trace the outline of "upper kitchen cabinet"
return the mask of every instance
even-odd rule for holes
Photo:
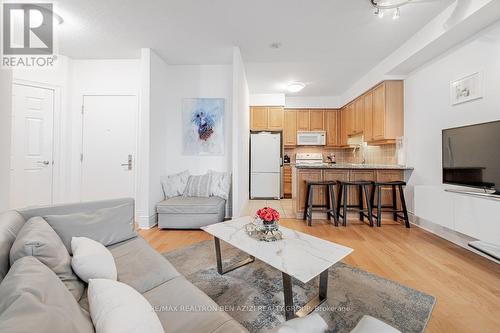
[[[297,116],[298,112],[294,110],[286,110],[284,113],[284,123],[283,134],[284,146],[287,147],[287,146],[292,147],[296,146],[297,140]]]
[[[318,131],[325,130],[324,121],[324,110],[310,110],[309,117],[309,130],[312,131]]]
[[[385,143],[393,143],[396,138],[403,136],[404,132],[403,97],[403,81],[385,81],[373,89],[373,95],[372,132],[372,139],[368,142],[384,144]]]
[[[352,135],[358,135],[364,132],[364,99],[363,97],[359,97],[354,101],[353,106],[354,110],[353,111],[353,116]]]
[[[363,133],[365,141],[369,142],[373,140],[373,92],[369,91],[361,98],[363,98],[364,112],[364,120]]]
[[[310,114],[309,110],[297,110],[297,131],[309,131],[310,129]]]
[[[284,121],[284,111],[283,107],[269,107],[268,110],[268,128],[272,130],[281,130],[283,129]]]
[[[270,130],[275,131],[284,129],[283,128],[284,117],[283,113],[284,111],[283,107],[254,106],[250,108],[250,129],[254,131]]]
[[[341,109],[340,114],[340,134],[339,139],[341,147],[342,146],[346,146],[347,144],[349,125],[349,108],[346,106]]]
[[[340,115],[341,112],[337,110],[330,110],[324,112],[324,117],[326,133],[326,145],[329,147],[336,147],[341,145],[340,121],[341,116]]]

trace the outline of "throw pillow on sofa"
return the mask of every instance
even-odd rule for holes
[[[89,315],[81,307],[53,271],[34,257],[28,256],[15,261],[5,278],[0,285],[0,332],[21,333],[27,332],[48,333],[64,333],[69,332],[80,333],[95,332]]]
[[[166,176],[161,177],[161,182],[164,195],[165,199],[168,199],[172,197],[179,196],[183,195],[185,189],[188,181],[189,175],[189,170],[182,171],[184,172]]]
[[[134,215],[134,208],[133,204],[124,204],[115,207],[103,208],[91,213],[76,213],[64,215],[48,215],[43,217],[57,233],[62,240],[68,251],[72,254],[71,245],[72,236],[87,237],[107,246],[126,240],[130,239],[137,236],[135,229],[133,217]]]
[[[80,299],[83,293],[84,285],[73,272],[71,266],[71,258],[63,243],[58,235],[44,219],[40,217],[33,217],[25,223],[19,232],[10,250],[10,262],[12,266],[18,260],[27,256],[33,256],[53,271],[61,280],[65,284],[76,300]]]
[[[231,182],[231,174],[228,172],[220,172],[212,170],[208,170],[208,174],[210,174],[212,178],[212,187],[210,195],[220,197],[224,199],[228,200],[230,190]]]
[[[206,175],[189,176],[187,184],[184,192],[184,196],[189,197],[207,197],[211,196],[212,188],[212,178],[210,174],[204,174]]]
[[[135,333],[139,332],[158,333],[164,333],[162,325],[152,306],[141,294],[131,287],[123,283],[111,280],[101,279],[90,279],[88,289],[88,298],[91,317],[97,333]]]
[[[117,271],[114,259],[110,251],[100,243],[85,237],[72,237],[71,246],[73,254],[71,261],[71,266],[80,279],[86,282],[90,279],[94,279],[98,278],[116,280],[117,278]]]

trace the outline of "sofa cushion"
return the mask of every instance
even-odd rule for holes
[[[183,195],[187,197],[208,197],[211,195],[212,187],[212,174],[204,174],[206,175],[189,176]]]
[[[164,333],[162,326],[154,310],[145,298],[135,290],[129,286],[123,283],[106,279],[90,279],[88,289],[88,294],[91,318],[98,333],[137,333],[141,332],[156,333]]]
[[[134,224],[134,207],[133,202],[113,207],[102,208],[92,212],[86,213],[79,212],[62,215],[44,215],[44,218],[57,233],[70,253],[71,255],[71,238],[74,236],[89,238],[99,242],[105,246],[111,245],[134,237],[137,235]]]
[[[71,266],[80,279],[88,283],[90,279],[104,279],[117,280],[117,271],[113,256],[109,250],[100,243],[85,237],[73,237],[71,243],[73,253],[73,257],[71,259]]]
[[[231,185],[231,174],[228,172],[220,172],[212,170],[207,171],[212,177],[212,186],[210,196],[217,196],[227,200],[229,196]]]
[[[185,171],[175,174],[162,177],[160,178],[165,199],[181,195],[183,195],[184,191],[186,187],[189,176],[189,171],[185,169]]]
[[[95,332],[92,323],[88,314],[82,310],[74,298],[54,272],[34,257],[25,257],[16,261],[5,278],[0,285],[0,332],[22,333],[27,332],[53,333],[58,332],[73,332],[78,333]]]
[[[108,247],[114,258],[117,270],[118,276],[117,280],[126,283],[141,293],[149,290],[179,275],[176,269],[159,253],[155,250],[141,237],[136,238],[123,242]]]
[[[10,255],[10,261],[11,265],[18,260],[27,256],[33,256],[53,271],[62,281],[77,300],[81,298],[84,287],[83,283],[73,272],[71,265],[71,258],[60,238],[42,217],[33,217],[26,222],[19,232],[11,248]]]
[[[157,204],[157,212],[160,214],[218,214],[221,210],[224,211],[225,200],[219,197],[184,197],[180,196],[178,197],[174,197],[163,201]]]
[[[0,283],[8,273],[10,266],[10,261],[9,256],[11,247],[15,240],[18,233],[21,229],[25,222],[25,220],[18,212],[14,211],[7,211],[0,214]]]
[[[144,296],[148,300],[155,310],[166,332],[204,333],[205,332],[229,332],[234,333],[249,332],[225,312],[211,299],[199,289],[184,278],[180,276],[165,283],[145,293]]]

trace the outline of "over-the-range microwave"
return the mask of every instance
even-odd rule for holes
[[[314,146],[325,145],[326,143],[326,132],[324,131],[298,131],[297,134],[297,145],[303,145]]]

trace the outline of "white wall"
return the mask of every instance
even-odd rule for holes
[[[417,216],[431,222],[479,239],[500,243],[500,225],[497,220],[500,213],[500,202],[445,192],[441,180],[441,129],[496,120],[500,120],[500,22],[499,22],[410,74],[405,81],[405,134],[407,142],[407,164],[415,168],[408,184],[407,193],[410,209],[414,210]],[[450,106],[450,82],[477,71],[483,71],[484,98],[454,106]]]
[[[150,113],[149,118],[150,122],[149,131],[149,137],[150,141],[149,150],[149,220],[150,226],[156,223],[155,219],[156,217],[155,210],[156,204],[164,199],[164,195],[161,186],[160,177],[165,175],[166,165],[168,166],[167,158],[168,152],[164,147],[169,140],[167,127],[170,120],[165,109],[165,97],[166,93],[169,89],[169,83],[171,78],[168,64],[153,51],[151,51],[150,60]],[[175,161],[170,161],[170,163],[175,163]]]
[[[164,170],[166,174],[176,173],[187,169],[193,174],[203,174],[209,169],[220,171],[228,171],[231,167],[231,152],[232,114],[231,110],[232,84],[232,69],[230,65],[171,65],[168,69],[169,77],[163,90],[163,103],[162,108],[168,120],[164,129],[167,139],[162,143],[167,153],[167,162]],[[225,98],[225,143],[224,154],[219,156],[191,156],[183,155],[182,148],[182,98],[196,98],[198,97],[213,98]]]
[[[342,107],[341,103],[342,101],[340,97],[336,96],[286,96],[286,107],[289,108],[338,108]]]
[[[251,94],[249,97],[250,105],[253,106],[285,106],[285,94]],[[233,71],[237,71],[237,68],[233,68]],[[234,59],[233,61],[233,66],[235,65]]]
[[[11,139],[11,126],[12,122],[11,117],[11,109],[12,93],[11,89],[12,85],[12,72],[4,69],[0,69],[0,212],[1,212],[9,208],[10,165],[11,155],[10,157]]]
[[[244,64],[239,48],[235,47],[233,51],[233,128],[236,129],[233,133],[232,143],[233,155],[232,169],[233,177],[233,217],[241,216],[245,208],[249,198],[249,133],[250,129],[249,118],[250,120],[249,107],[250,99]]]

